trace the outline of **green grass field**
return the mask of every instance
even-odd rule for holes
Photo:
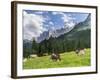
[[[90,62],[91,64],[90,54],[90,52],[91,54],[90,49],[86,49],[86,51],[85,55],[80,55],[80,56],[76,54],[75,55],[75,51],[62,53],[61,56],[62,61],[61,59],[61,61],[57,61],[57,62],[51,60],[50,57],[51,56],[46,56],[40,57],[30,58],[26,60],[28,61],[23,62],[23,69],[34,69],[49,68],[54,68],[69,67],[75,67],[86,66],[90,66],[91,65]]]

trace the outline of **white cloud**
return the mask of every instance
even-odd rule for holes
[[[44,16],[45,21],[48,21],[52,19],[47,15]]]
[[[51,20],[49,23],[50,25],[54,25],[54,24]]]
[[[34,37],[38,37],[42,32],[46,30],[43,26],[43,22],[46,20],[43,18],[44,17],[39,15],[33,14],[28,14],[28,13],[24,11],[23,14],[23,31],[24,29],[23,33],[24,35],[24,39],[29,39],[29,40],[33,38]]]
[[[59,12],[54,12],[53,10],[52,14],[55,15],[59,14],[57,13]]]
[[[60,18],[64,21],[65,25],[65,27],[74,27],[75,23],[74,20],[76,19],[74,18],[70,15],[66,14],[62,12],[60,14],[63,16]]]
[[[51,28],[51,31],[57,30],[56,29],[53,25]]]
[[[67,26],[70,27],[74,27],[75,23],[73,22],[66,22],[65,25],[66,28]]]
[[[53,15],[60,15],[62,20],[64,21],[65,25],[64,27],[74,27],[75,23],[74,22],[75,18],[73,18],[71,14],[66,14],[63,12],[52,12]]]

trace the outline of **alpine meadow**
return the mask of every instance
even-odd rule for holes
[[[89,13],[68,12],[53,11],[49,11],[23,10],[23,69],[34,69],[49,68],[53,68],[72,67],[78,67],[91,66],[91,14]]]

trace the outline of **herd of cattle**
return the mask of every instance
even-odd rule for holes
[[[57,53],[52,53],[50,57],[51,60],[56,61],[61,61],[61,55]],[[85,53],[86,53],[84,48],[80,49],[76,49],[75,51],[75,54],[80,55],[78,56],[85,55]],[[30,55],[30,58],[34,58],[38,56],[36,55]],[[28,59],[24,59],[24,62],[28,61],[26,60]]]
[[[52,53],[51,55],[51,59],[54,61],[59,61],[57,60],[61,61],[61,57],[60,54],[56,53]],[[78,49],[74,52],[78,55],[84,55],[85,53],[85,49],[83,48],[82,49]]]

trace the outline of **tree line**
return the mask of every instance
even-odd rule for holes
[[[59,54],[65,52],[67,52],[75,50],[79,48],[90,48],[91,46],[90,47],[91,44],[90,37],[91,39],[90,34],[90,30],[87,30],[83,31],[78,31],[78,33],[71,34],[73,35],[70,37],[68,37],[68,34],[65,34],[57,38],[50,37],[47,41],[45,38],[45,40],[39,43],[38,43],[33,39],[31,46],[32,44],[32,46],[28,48],[27,47],[26,49],[24,44],[24,57],[27,57],[31,54],[36,54],[38,56],[44,56],[45,54],[49,55],[54,52]],[[29,45],[25,46],[28,47]]]

